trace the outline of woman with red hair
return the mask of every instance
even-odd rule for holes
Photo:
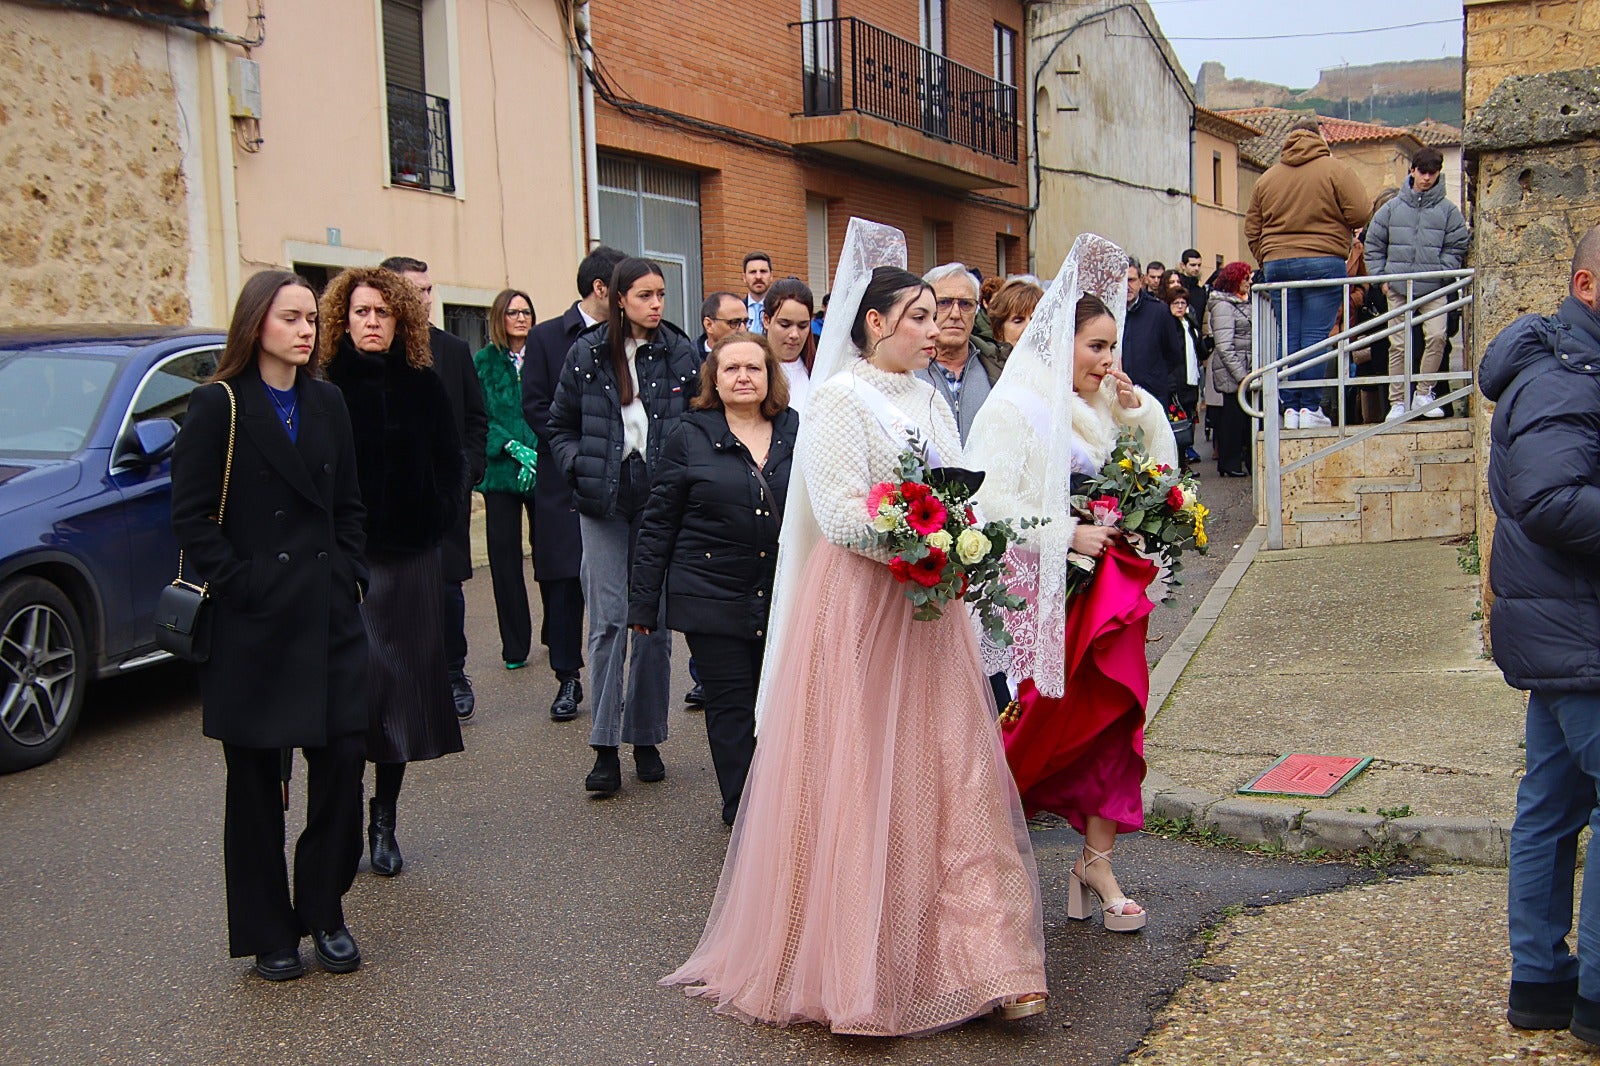
[[[1224,400],[1217,413],[1214,447],[1220,475],[1226,477],[1248,477],[1247,443],[1249,438],[1249,421],[1238,401],[1239,385],[1252,369],[1252,323],[1249,296],[1252,272],[1248,264],[1236,260],[1224,266],[1214,278],[1211,299],[1207,302],[1206,327],[1215,344],[1209,366],[1213,384]]]

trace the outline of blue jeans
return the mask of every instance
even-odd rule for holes
[[[1579,920],[1579,957],[1573,960],[1565,939],[1572,925],[1577,839],[1586,823],[1600,833],[1597,787],[1600,783],[1600,692],[1539,692],[1531,692],[1526,721],[1526,773],[1518,788],[1517,811],[1510,838],[1508,911],[1513,980],[1547,983],[1580,978],[1579,995],[1600,1000],[1600,853],[1592,854],[1585,867],[1583,902]]]
[[[1285,312],[1287,320],[1287,347],[1264,362],[1283,357],[1327,339],[1336,319],[1342,296],[1341,287],[1331,286],[1324,288],[1294,289],[1272,294],[1271,304],[1274,315]],[[1344,259],[1336,256],[1320,256],[1271,260],[1262,265],[1267,283],[1344,278],[1348,276]],[[1284,388],[1279,391],[1281,409],[1322,409],[1322,390],[1321,386],[1312,388]],[[1289,380],[1311,380],[1336,376],[1334,364],[1330,362],[1292,375]],[[1283,340],[1282,324],[1274,329],[1274,343],[1268,350],[1273,352]]]

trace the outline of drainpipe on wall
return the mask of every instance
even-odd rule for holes
[[[587,254],[588,246],[586,230],[586,189],[584,175],[584,159],[587,154],[570,150],[572,175],[574,233],[577,255],[580,260]],[[586,143],[586,127],[580,112],[580,76],[581,61],[576,44],[569,40],[569,61],[568,68],[569,90],[569,147],[575,147],[574,142]]]
[[[1189,248],[1198,248],[1198,206],[1197,179],[1197,126],[1195,106],[1191,101],[1189,136],[1189,154],[1190,214],[1191,236],[1188,244]]]
[[[588,246],[592,247],[600,242],[599,229],[597,154],[595,119],[595,104],[590,4],[585,0],[575,10],[574,25],[583,72],[582,87],[582,101],[584,137],[585,191],[587,211],[587,232]]]

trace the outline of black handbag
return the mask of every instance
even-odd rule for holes
[[[1194,427],[1185,407],[1174,397],[1169,403],[1166,413],[1180,457],[1188,449],[1193,447],[1194,437]]]
[[[206,661],[209,656],[211,633],[211,616],[208,584],[196,585],[183,578],[183,553],[180,548],[177,578],[158,595],[155,611],[155,633],[157,645],[163,650],[179,658],[198,663]],[[237,419],[235,395],[227,382],[220,382],[228,396],[230,412],[228,441],[223,481],[215,521],[221,525],[227,500],[234,454]]]

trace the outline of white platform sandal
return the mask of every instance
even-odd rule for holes
[[[1124,897],[1107,900],[1100,899],[1099,893],[1089,885],[1075,863],[1069,875],[1068,917],[1075,920],[1087,920],[1091,913],[1088,896],[1092,892],[1100,903],[1104,926],[1109,931],[1129,933],[1138,931],[1147,925],[1148,915],[1142,908],[1130,913],[1130,908],[1139,906],[1134,900]],[[1085,845],[1080,860],[1086,875],[1089,866],[1096,862],[1104,862],[1110,869],[1110,854]]]

